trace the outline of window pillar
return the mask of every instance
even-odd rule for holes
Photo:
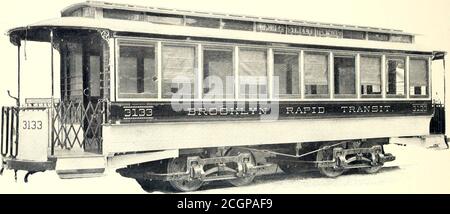
[[[197,46],[197,86],[198,94],[197,92],[198,99],[202,99],[203,95],[203,58],[203,53],[202,46],[203,45],[199,44]],[[195,87],[195,84],[194,85]]]
[[[407,99],[410,99],[410,77],[409,73],[410,69],[409,70],[410,66],[410,57],[408,56],[406,56],[405,65],[405,85],[406,91],[405,91]]]
[[[305,90],[306,92],[304,74],[305,69],[304,62],[304,50],[301,50],[300,54],[299,55],[299,69],[300,75],[299,73],[300,82],[299,80],[300,86],[299,84],[301,96],[302,101],[304,98],[305,100]]]
[[[274,60],[273,49],[271,48],[269,48],[267,52],[267,69],[268,89],[267,94],[268,92],[268,99],[272,99],[274,98],[275,90],[274,85],[278,87],[279,87],[279,82],[278,84],[274,84],[274,77],[273,79],[274,73]],[[279,88],[276,90],[279,91]]]
[[[385,99],[387,95],[387,88],[386,68],[387,66],[386,55],[382,55],[381,64],[381,70],[382,86],[381,85],[382,98]]]
[[[158,99],[162,99],[162,42],[158,41],[157,44],[157,63],[157,71],[158,83],[157,81],[158,87]]]
[[[234,83],[235,99],[239,99],[239,84],[240,86],[239,77],[239,48],[240,47],[236,46],[234,48]]]
[[[329,96],[332,100],[334,97],[334,54],[331,52],[329,52],[329,81],[328,79],[329,85]]]
[[[361,81],[360,68],[361,56],[359,53],[356,55],[355,62],[355,79],[356,77],[355,85],[356,89],[357,99],[360,99],[361,97]]]

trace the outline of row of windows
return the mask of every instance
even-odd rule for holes
[[[150,99],[159,98],[158,88],[161,87],[161,98],[168,99],[183,95],[181,98],[196,98],[200,97],[218,99],[251,98],[268,98],[269,94],[283,99],[318,98],[330,98],[332,93],[334,98],[357,98],[359,93],[362,98],[383,98],[383,69],[386,81],[385,88],[386,97],[397,98],[406,98],[407,92],[406,57],[387,57],[384,61],[381,55],[360,55],[359,60],[355,54],[347,54],[305,51],[302,57],[300,52],[276,50],[270,51],[264,48],[230,47],[203,46],[200,50],[197,46],[166,44],[162,44],[160,56],[160,65],[158,65],[158,49],[155,44],[138,45],[127,43],[119,43],[119,50],[118,67],[119,71],[118,92],[119,98],[143,98]],[[409,95],[414,98],[428,97],[428,58],[411,58],[409,62]],[[271,79],[274,87],[269,88]],[[203,84],[200,92],[198,85]],[[356,70],[359,65],[359,74]]]

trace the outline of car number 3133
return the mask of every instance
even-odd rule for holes
[[[24,120],[22,123],[23,125],[22,129],[27,130],[41,130],[43,127],[43,122],[39,120],[35,121],[37,120]]]

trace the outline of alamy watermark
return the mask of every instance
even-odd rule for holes
[[[270,85],[267,76],[240,76],[236,87],[234,76],[228,76],[224,79],[217,76],[208,76],[203,80],[202,89],[197,88],[192,79],[185,76],[177,76],[172,81],[172,86],[177,88],[171,88],[172,95],[171,104],[173,110],[179,112],[187,112],[191,116],[227,116],[232,115],[251,116],[258,117],[262,120],[277,120],[279,117],[279,103],[278,99],[279,89],[279,78],[274,76]],[[202,95],[202,99],[196,99],[192,97],[198,98],[200,91]]]

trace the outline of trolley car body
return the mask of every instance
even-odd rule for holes
[[[60,63],[53,68],[61,78],[53,81],[62,89],[49,99],[30,99],[16,107],[3,109],[2,147],[3,162],[7,168],[35,172],[54,169],[63,177],[79,177],[102,173],[106,167],[132,169],[119,172],[125,175],[142,179],[155,177],[144,175],[152,169],[139,167],[151,162],[184,157],[187,162],[196,166],[200,163],[217,164],[219,172],[223,164],[234,162],[246,169],[234,169],[234,174],[223,179],[239,178],[265,167],[268,163],[250,163],[247,148],[258,153],[257,148],[273,151],[272,156],[287,147],[290,154],[302,155],[302,148],[319,149],[336,142],[359,145],[369,142],[374,146],[386,144],[391,137],[428,136],[433,112],[431,93],[431,65],[435,52],[421,48],[414,43],[415,35],[395,30],[221,14],[122,5],[99,2],[87,2],[67,7],[60,18],[10,30],[11,43],[19,46],[27,41],[43,41],[52,43],[52,54],[60,54]],[[201,168],[188,166],[176,173],[165,172],[158,174],[165,179],[205,180],[203,164]],[[28,152],[35,131],[45,136],[40,144],[41,153]],[[369,147],[343,152],[347,154],[367,153],[374,155],[381,151]],[[210,93],[218,85],[210,84],[210,78],[217,77],[224,86],[215,94]],[[241,148],[232,158],[221,157],[231,148]],[[245,82],[247,77],[256,77],[256,82]],[[384,161],[394,160],[383,152]],[[183,87],[192,89],[182,95]],[[41,126],[36,129],[36,120]]]

